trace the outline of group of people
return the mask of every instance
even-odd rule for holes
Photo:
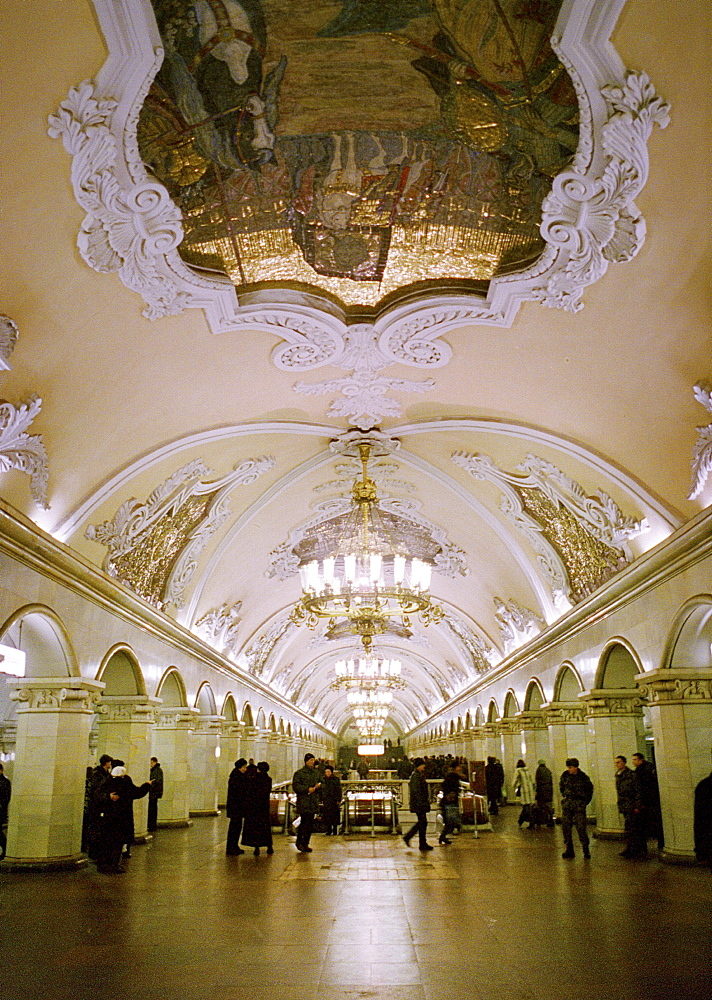
[[[627,859],[648,859],[648,839],[653,838],[657,839],[659,850],[664,847],[658,780],[654,766],[639,753],[635,753],[632,757],[633,768],[628,768],[626,756],[618,755],[615,759],[616,772],[615,776],[618,810],[624,818],[624,825],[626,840],[626,848],[619,854]]]
[[[410,811],[416,815],[416,821],[403,837],[405,844],[410,847],[410,842],[417,833],[419,842],[419,850],[428,851],[434,849],[427,841],[427,816],[430,811],[430,788],[426,774],[427,765],[425,758],[417,757],[413,760],[413,769],[409,781]],[[443,827],[439,837],[439,843],[445,845],[450,844],[449,836],[461,823],[459,807],[460,783],[465,781],[462,762],[458,759],[452,757],[440,787],[441,805],[443,820]]]

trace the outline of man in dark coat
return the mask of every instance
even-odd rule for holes
[[[697,784],[694,797],[694,848],[698,861],[709,864],[712,870],[712,773]]]
[[[138,787],[133,782],[122,763],[115,761],[110,778],[101,785],[98,795],[102,813],[101,835],[97,861],[98,870],[107,873],[121,873],[124,869],[120,866],[122,847],[127,847],[123,857],[129,857],[134,838],[134,826],[133,803],[137,799],[147,795],[151,786],[149,780]]]
[[[6,835],[5,830],[8,820],[8,808],[11,797],[11,781],[5,776],[3,764],[0,762],[0,859],[5,857],[6,851]]]
[[[639,799],[638,786],[634,773],[627,765],[627,760],[625,756],[620,755],[615,758],[616,771],[615,776],[618,812],[624,816],[624,826],[626,841],[626,847],[619,856],[631,859],[636,858],[647,857],[647,851],[645,839],[641,840],[641,824],[637,818],[639,811]]]
[[[459,809],[460,782],[464,780],[462,773],[462,766],[457,760],[451,760],[448,772],[441,783],[441,805],[444,824],[443,829],[439,837],[439,843],[447,845],[451,843],[448,837],[458,825],[460,816]]]
[[[269,774],[269,763],[261,760],[256,766],[254,772],[246,771],[244,806],[244,827],[242,835],[242,845],[254,847],[254,856],[259,856],[261,847],[266,847],[268,855],[273,853],[272,829],[270,807],[272,780]]]
[[[504,777],[504,771],[500,762],[493,756],[488,756],[486,765],[484,770],[487,792],[489,815],[498,815],[498,809]]]
[[[322,803],[322,818],[325,828],[325,835],[337,835],[340,813],[340,807],[343,797],[341,781],[328,764],[324,769],[324,774],[321,791]]]
[[[584,859],[590,859],[589,839],[587,831],[586,807],[593,797],[593,784],[588,776],[579,767],[579,759],[571,757],[566,760],[566,769],[562,774],[560,780],[560,790],[562,801],[562,827],[566,848],[562,856],[564,858],[574,858],[572,830],[575,825],[582,846]]]
[[[418,757],[413,761],[414,769],[409,780],[410,806],[410,811],[416,815],[417,821],[403,838],[406,845],[410,847],[410,841],[417,831],[419,838],[419,850],[426,851],[434,849],[426,842],[427,826],[427,814],[430,810],[430,802],[429,789],[425,775],[425,762],[422,758]]]
[[[535,821],[531,824],[535,829],[544,824],[550,827],[554,827],[553,808],[553,775],[543,759],[539,759],[535,776],[535,808],[534,813]]]
[[[93,768],[89,779],[86,797],[85,822],[85,838],[87,853],[92,860],[98,860],[98,843],[102,836],[101,825],[102,802],[100,795],[101,788],[110,776],[113,764],[111,756],[103,753],[99,760],[99,764]]]
[[[304,766],[296,771],[293,776],[292,783],[293,790],[296,795],[296,807],[300,820],[297,829],[296,848],[303,853],[309,853],[313,850],[309,845],[314,823],[314,818],[320,807],[320,791],[322,784],[319,778],[319,773],[315,768],[316,760],[313,754],[307,753],[304,758]]]
[[[163,797],[164,781],[164,775],[161,766],[156,757],[151,757],[150,762],[150,771],[151,787],[149,793],[147,831],[155,831],[157,828],[157,814],[158,800]]]
[[[655,767],[639,753],[635,753],[632,758],[634,773],[638,788],[639,812],[636,817],[636,821],[641,828],[640,835],[647,851],[647,838],[657,839],[659,851],[664,848],[664,839],[658,780]]]
[[[228,780],[226,811],[227,816],[230,820],[228,829],[226,849],[226,855],[237,855],[245,853],[239,846],[245,811],[245,803],[247,760],[240,757],[236,762]]]

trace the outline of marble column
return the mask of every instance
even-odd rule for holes
[[[560,816],[560,803],[559,782],[560,776],[565,768],[565,760],[570,757],[576,757],[579,761],[581,769],[588,773],[587,725],[584,706],[577,702],[550,702],[543,705],[549,736],[549,745],[550,767],[554,780],[554,811]]]
[[[486,755],[485,736],[483,731],[483,727],[475,727],[472,731],[473,735],[472,744],[473,744],[472,757],[473,760],[486,760]]]
[[[197,718],[190,739],[190,816],[213,816],[218,814],[218,758],[216,751],[220,746],[220,737],[224,718],[220,716],[212,716],[202,715]]]
[[[256,727],[244,725],[241,735],[241,751],[240,755],[249,761],[250,758],[254,758],[256,764],[258,758],[256,755],[256,742],[259,731]]]
[[[519,722],[509,718],[501,721],[498,725],[500,733],[501,751],[499,755],[504,769],[505,781],[504,785],[508,804],[515,804],[516,800],[512,785],[512,781],[517,762],[522,757],[522,737]]]
[[[221,752],[219,758],[217,783],[218,793],[218,807],[225,806],[227,797],[227,783],[235,763],[242,755],[241,736],[244,725],[236,721],[224,721],[222,728],[220,747]]]
[[[637,689],[595,689],[582,696],[588,722],[589,774],[594,784],[594,809],[597,821],[596,837],[620,840],[623,836],[624,821],[617,807],[614,758],[620,753],[628,758],[628,766],[632,768],[631,756],[638,750],[643,727],[642,700]]]
[[[549,733],[544,713],[539,711],[528,711],[519,713],[516,717],[521,729],[521,734],[524,745],[524,758],[533,775],[540,759],[544,759],[548,766],[551,761],[549,739]]]
[[[641,695],[647,697],[654,735],[656,764],[660,789],[665,845],[662,855],[664,860],[681,863],[690,862],[695,859],[693,833],[694,791],[697,783],[711,772],[710,751],[712,744],[712,670],[659,669],[636,677]]]
[[[75,677],[19,678],[11,698],[17,702],[16,756],[9,816],[6,868],[51,869],[76,867],[86,863],[81,847],[88,744],[93,714],[104,684]]]
[[[98,733],[97,752],[110,754],[113,758],[124,760],[127,772],[138,787],[149,779],[153,729],[156,709],[161,705],[160,699],[150,698],[145,695],[123,696],[103,696],[98,712],[97,727]],[[147,817],[148,797],[144,796],[134,802],[135,843],[145,842],[147,834]]]
[[[489,756],[493,756],[497,758],[501,758],[501,747],[499,730],[497,724],[493,723],[486,723],[482,728],[485,750],[485,759]]]
[[[157,723],[153,735],[153,753],[161,764],[164,774],[164,789],[163,796],[158,802],[158,827],[183,827],[191,825],[189,818],[191,778],[190,767],[190,741],[193,728],[199,715],[198,710],[182,707],[166,707],[157,709]]]

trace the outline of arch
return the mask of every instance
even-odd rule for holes
[[[599,659],[594,685],[595,689],[611,688],[615,689],[636,688],[635,675],[643,672],[643,668],[639,657],[632,645],[625,639],[621,637],[614,637],[608,641]]]
[[[270,713],[268,724],[268,728],[270,732],[275,733],[279,730],[278,729],[274,713]]]
[[[710,670],[712,655],[712,595],[702,594],[692,598],[685,603],[675,617],[665,648],[662,664],[665,669]]]
[[[461,716],[458,716],[456,724],[456,733],[461,733],[463,729],[463,721]]]
[[[212,716],[217,715],[217,711],[215,697],[209,682],[206,681],[201,684],[195,699],[194,707],[197,708],[202,716]]]
[[[245,725],[250,727],[254,727],[254,721],[252,709],[249,702],[245,702],[242,711],[241,716],[241,720]]]
[[[259,708],[256,720],[256,727],[261,730],[266,729],[266,718],[264,710],[261,708]]]
[[[499,713],[497,705],[495,699],[491,699],[488,707],[487,718],[487,722],[492,723],[496,722],[499,717]]]
[[[0,638],[4,644],[22,650],[26,655],[26,677],[81,677],[75,652],[67,631],[60,617],[49,607],[39,604],[30,604],[17,609],[6,621],[0,630]]]
[[[131,647],[124,643],[120,643],[113,646],[106,654],[99,668],[96,679],[105,683],[104,696],[127,696],[146,695],[145,681],[137,658]]]
[[[505,718],[513,718],[518,713],[519,709],[516,696],[513,690],[509,689],[505,698],[503,716]]]
[[[541,682],[536,677],[532,677],[529,682],[525,694],[523,711],[538,711],[546,700]]]
[[[286,728],[286,733],[289,737],[293,737],[293,730],[292,723],[293,722],[289,721]]]
[[[224,699],[220,714],[228,721],[232,722],[236,722],[238,718],[237,713],[237,707],[234,696],[231,692],[228,692]]]
[[[278,725],[278,731],[280,735],[285,735],[286,733],[284,719],[280,717]]]
[[[164,707],[187,707],[187,695],[185,685],[181,675],[176,667],[169,667],[164,673],[158,685],[156,696],[162,698]]]
[[[464,722],[464,726],[465,730],[470,730],[472,727],[472,718],[470,710],[467,710]]]
[[[475,727],[479,727],[484,725],[484,719],[485,721],[484,712],[481,705],[478,705],[475,711]]]
[[[561,666],[557,674],[554,687],[554,701],[578,701],[578,695],[584,690],[584,688],[579,675],[574,666],[569,662],[565,662]]]

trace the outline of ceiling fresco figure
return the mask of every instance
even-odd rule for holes
[[[140,154],[182,210],[185,235],[180,251],[187,263],[227,273],[239,288],[276,280],[296,287],[313,286],[352,304],[374,304],[391,292],[430,279],[481,285],[496,274],[531,263],[544,247],[539,231],[541,203],[554,177],[574,154],[578,140],[578,107],[570,79],[548,44],[562,0],[406,0],[382,6],[366,0],[347,0],[334,18],[334,4],[321,0],[287,11],[280,0],[152,0],[166,55],[142,110],[138,130]]]

